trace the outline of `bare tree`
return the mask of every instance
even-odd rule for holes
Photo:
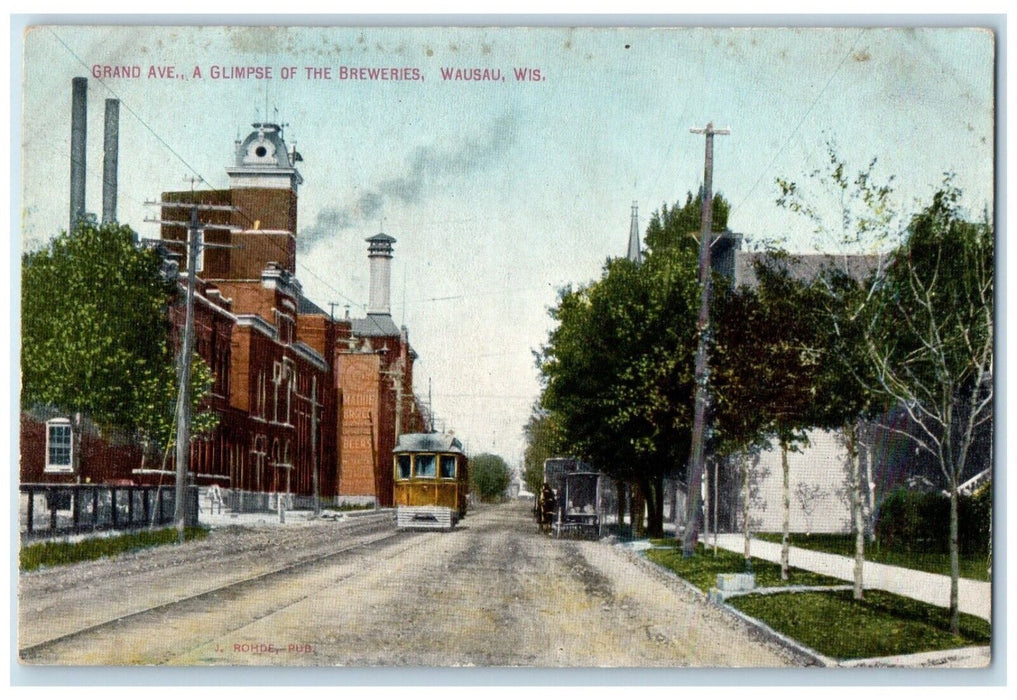
[[[819,192],[806,193],[798,183],[777,178],[780,194],[778,205],[805,218],[812,225],[816,247],[826,250],[832,248],[842,254],[830,256],[830,263],[814,281],[825,291],[825,300],[820,311],[827,325],[830,354],[835,361],[827,366],[823,384],[826,403],[825,410],[827,427],[838,428],[845,451],[845,491],[851,510],[851,528],[855,536],[854,597],[860,601],[863,596],[865,530],[864,504],[868,502],[870,514],[873,504],[863,491],[871,481],[871,475],[862,477],[863,466],[860,459],[861,423],[880,409],[873,388],[872,366],[868,360],[862,316],[871,298],[871,280],[877,277],[884,263],[882,252],[896,240],[898,212],[892,205],[892,175],[884,183],[877,180],[875,158],[853,176],[838,155],[836,145],[831,138],[827,143],[826,166],[809,173],[808,181],[819,187]],[[829,207],[838,213],[834,218],[824,215]],[[870,272],[869,267],[873,267],[872,275],[863,283],[860,278]],[[815,202],[822,197],[828,207],[821,207]],[[852,266],[852,257],[863,264]]]
[[[804,516],[806,521],[806,535],[811,535],[812,525],[812,520],[819,502],[826,493],[820,484],[814,483],[798,482],[795,488],[794,493],[796,501]]]
[[[917,446],[934,457],[946,482],[950,500],[949,544],[951,569],[950,622],[953,634],[959,631],[958,589],[959,585],[958,490],[968,465],[978,428],[992,421],[994,336],[993,318],[994,270],[994,239],[990,222],[973,223],[964,219],[959,208],[960,193],[948,178],[930,206],[915,216],[909,226],[907,242],[895,252],[877,283],[868,316],[868,355],[876,371],[877,389],[905,410],[916,429],[905,433]]]

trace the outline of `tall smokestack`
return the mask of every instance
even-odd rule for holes
[[[81,77],[74,77],[72,83],[71,163],[70,168],[70,205],[69,230],[73,231],[85,211],[86,148],[87,126],[87,78]]]
[[[117,222],[117,195],[118,145],[119,99],[106,99],[105,104],[104,155],[103,167],[102,222],[106,224]]]
[[[369,300],[367,314],[373,314],[390,315],[390,293],[391,263],[394,238],[383,233],[378,234],[365,240],[369,243],[370,278]]]

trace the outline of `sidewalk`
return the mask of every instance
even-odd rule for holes
[[[327,517],[315,518],[311,510],[285,510],[285,523],[280,522],[279,511],[236,513],[224,508],[221,513],[216,509],[210,513],[208,508],[200,508],[199,513],[199,521],[201,525],[215,528],[232,526],[249,527],[276,526],[302,526],[324,521],[335,521],[340,522],[356,518],[395,512],[391,509],[364,510],[350,511],[333,511],[326,509]]]
[[[866,589],[875,588],[919,600],[945,608],[949,608],[950,576],[924,572],[866,561],[863,570],[863,584]],[[789,560],[791,566],[842,579],[849,582],[853,581],[854,562],[853,558],[798,548],[791,546]],[[959,608],[961,612],[971,614],[991,621],[991,583],[961,578],[959,582]],[[751,539],[751,556],[773,562],[780,562],[781,544]],[[735,534],[720,534],[716,540],[719,548],[740,553],[744,551],[744,536]]]

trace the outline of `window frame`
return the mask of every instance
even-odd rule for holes
[[[458,460],[454,454],[438,454],[438,478],[446,480],[456,480],[458,473]],[[451,475],[445,476],[443,468],[443,463],[450,461],[452,465],[452,471]]]
[[[428,479],[432,480],[437,478],[438,461],[436,453],[420,453],[414,455],[413,464],[413,478]],[[429,474],[420,474],[418,471],[418,463],[422,457],[431,457],[431,462],[432,472]]]
[[[71,421],[67,418],[55,418],[47,421],[46,426],[45,464],[44,473],[74,473],[74,433]],[[53,434],[55,430],[66,431],[66,447],[67,463],[55,463],[51,461],[54,447],[62,448],[53,444]]]
[[[395,479],[398,481],[407,481],[411,479],[413,472],[413,464],[412,456],[408,454],[398,454],[395,458]],[[407,468],[406,476],[402,476],[400,468],[400,461],[404,459],[406,460]]]

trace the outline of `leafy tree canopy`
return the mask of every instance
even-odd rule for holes
[[[702,187],[696,196],[688,191],[684,205],[677,202],[669,208],[665,202],[659,211],[652,215],[648,224],[646,234],[646,243],[651,255],[666,248],[685,248],[698,249],[698,239],[702,224]],[[712,232],[726,231],[730,205],[722,194],[718,193],[713,196],[711,226]]]
[[[134,232],[128,227],[110,223],[100,226],[82,223],[72,232],[63,232],[47,248],[25,254],[22,263],[22,406],[46,405],[71,413],[82,413],[98,424],[142,431],[151,443],[167,444],[175,405],[175,377],[168,307],[178,299],[177,284],[164,276],[158,253],[136,246]],[[195,382],[195,405],[208,393],[209,371],[199,359]],[[196,428],[206,427],[212,422],[207,416],[196,419]]]
[[[502,457],[487,453],[482,453],[470,459],[469,473],[473,488],[479,493],[482,501],[491,501],[500,499],[510,482],[511,477],[509,467]]]
[[[545,460],[562,454],[562,438],[556,414],[535,406],[524,429],[526,440],[526,446],[524,456],[524,478],[527,489],[534,493],[539,493],[543,480],[543,464]]]

